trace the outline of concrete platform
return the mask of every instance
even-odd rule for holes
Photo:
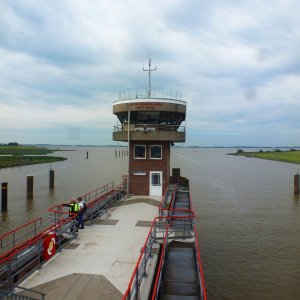
[[[46,299],[63,299],[67,300],[82,299],[120,299],[126,290],[131,276],[140,253],[141,248],[144,244],[149,230],[149,226],[135,226],[144,222],[148,222],[153,220],[158,214],[158,209],[153,203],[158,203],[160,199],[150,197],[151,205],[138,200],[133,201],[129,198],[123,202],[131,205],[121,205],[113,208],[95,224],[91,226],[86,225],[84,230],[79,230],[78,238],[56,255],[39,270],[35,272],[20,285],[26,288],[31,288],[46,293]]]

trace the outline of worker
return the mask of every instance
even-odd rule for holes
[[[70,202],[70,204],[63,204],[63,206],[69,207],[69,216],[71,217],[77,215],[79,210],[79,205],[76,200],[75,198],[72,198]]]

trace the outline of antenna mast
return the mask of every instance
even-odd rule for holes
[[[151,69],[151,58],[149,55],[149,68],[147,69],[145,69],[143,65],[143,71],[148,71],[149,73],[148,85],[148,89],[147,93],[148,98],[151,98],[151,73],[152,71],[156,71],[156,65],[155,68]]]

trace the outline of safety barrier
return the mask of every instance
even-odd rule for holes
[[[175,239],[175,232],[176,234],[176,239],[180,238],[185,239],[190,238],[194,238],[194,234],[190,229],[194,219],[194,213],[190,216],[170,216],[156,217],[153,221],[145,242],[135,267],[126,291],[122,299],[125,300],[139,299],[140,288],[142,281],[146,276],[146,268],[149,258],[151,257],[153,245],[162,239],[163,244],[168,242],[171,239]],[[179,220],[183,222],[175,222]],[[178,233],[182,233],[182,235],[178,235]],[[162,251],[166,249],[165,247]]]
[[[200,284],[201,294],[203,298],[203,300],[205,300],[207,299],[206,294],[206,289],[204,284],[204,280],[203,271],[200,255],[200,248],[198,240],[198,235],[196,227],[196,224],[194,224],[194,230],[196,241],[194,245],[195,246],[195,250],[197,258],[197,267],[199,278]]]
[[[108,184],[90,192],[80,197],[85,201],[87,207],[87,211],[85,212],[83,217],[85,222],[89,222],[91,226],[99,217],[100,217],[125,196],[126,192],[121,184],[115,187],[113,182]],[[60,222],[65,219],[69,217],[68,207],[66,207],[62,204],[58,204],[48,209],[49,214],[49,218],[53,223]],[[70,213],[75,218],[77,215]]]
[[[195,262],[197,269],[197,273],[201,298],[202,299],[206,300],[206,294],[202,266],[200,256],[200,250],[198,242],[198,237],[195,222],[195,214],[192,208],[192,203],[189,191],[184,189],[180,184],[175,184],[174,189],[165,191],[159,209],[159,217],[156,217],[152,223],[149,233],[134,270],[127,289],[122,299],[125,300],[139,299],[143,279],[147,277],[144,257],[145,255],[145,249],[151,249],[156,242],[161,248],[160,255],[153,284],[153,288],[150,296],[152,300],[160,298],[159,297],[165,263],[165,256],[169,242],[173,240],[179,240],[183,241],[187,239],[194,244]],[[187,195],[183,192],[180,197],[187,197],[188,202],[189,204],[187,208],[179,208],[174,209],[177,193],[179,186],[181,191],[187,191]],[[151,245],[147,246],[150,240],[149,237],[152,237]]]
[[[15,284],[20,282],[27,277],[37,269],[41,268],[42,264],[53,256],[64,247],[77,237],[77,225],[76,214],[65,211],[63,205],[59,204],[48,209],[50,225],[43,229],[43,222],[42,218],[38,218],[27,223],[1,236],[0,237],[0,243],[1,249],[6,248],[5,252],[0,256],[0,290],[5,290],[11,294]],[[86,202],[88,207],[86,218],[92,221],[91,223],[105,211],[115,204],[126,194],[122,185],[115,187],[113,181],[82,196]],[[18,298],[9,298],[13,300]]]
[[[68,243],[76,237],[76,222],[72,218],[50,226],[38,233],[32,238],[23,243],[12,250],[9,251],[0,256],[0,289],[11,290],[13,285],[28,277],[32,272],[41,267],[42,263],[54,256],[57,250],[61,248],[62,245]]]

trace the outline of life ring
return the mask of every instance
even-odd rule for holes
[[[43,244],[43,256],[45,260],[47,260],[49,259],[55,254],[56,250],[56,235],[55,233],[51,233],[44,239]]]

